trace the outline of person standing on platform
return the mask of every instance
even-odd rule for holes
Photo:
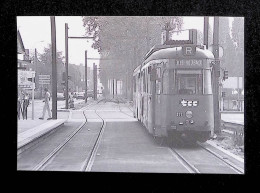
[[[22,96],[22,92],[21,90],[18,94],[17,107],[17,113],[19,121],[20,119],[20,115],[22,112],[22,102],[23,104]]]
[[[23,109],[22,114],[24,120],[24,117],[27,121],[27,109],[29,105],[29,95],[30,94],[26,93],[24,98],[23,101]]]
[[[73,92],[72,92],[70,93],[69,94],[69,108],[74,108],[74,103],[73,96]]]
[[[44,99],[43,103],[44,101],[43,114],[42,112],[42,117],[38,118],[42,120],[43,120],[45,115],[46,109],[48,112],[48,116],[50,117],[46,119],[48,120],[52,119],[51,116],[50,105],[49,100],[50,102],[50,93],[49,93],[47,88],[45,88],[44,90],[45,92]]]

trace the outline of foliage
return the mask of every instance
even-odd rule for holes
[[[244,26],[242,18],[235,18],[230,29],[229,24],[229,18],[227,17],[221,17],[220,20],[219,28],[219,32],[220,46],[222,46],[224,50],[224,55],[222,59],[221,60],[221,67],[224,68],[229,71],[229,76],[232,77],[243,76],[244,74],[244,48]]]
[[[182,17],[161,17],[141,16],[143,17],[135,16],[103,16],[99,17],[93,16],[87,16],[83,18],[83,24],[86,29],[86,36],[94,36],[94,42],[92,46],[93,48],[98,50],[101,55],[100,67],[101,69],[100,75],[101,81],[107,90],[107,80],[113,78],[123,80],[125,85],[128,81],[128,88],[131,89],[132,72],[137,65],[141,64],[145,55],[153,45],[161,43],[161,35],[162,29],[168,21],[173,29],[181,29],[183,22]]]
[[[235,62],[237,67],[236,68],[235,74],[238,76],[244,76],[244,38],[244,19],[240,17],[235,17],[232,23],[232,28],[231,33],[232,35],[232,39],[235,44],[236,55],[235,60],[236,58]]]
[[[39,54],[39,61],[37,62],[38,66],[38,68],[37,70],[39,74],[52,75],[52,59],[51,46],[50,43],[48,47],[44,49],[44,53],[43,54]],[[63,90],[63,86],[61,85],[62,79],[62,72],[65,71],[64,65],[63,62],[62,52],[57,52],[56,58],[57,66],[57,88],[58,92]]]

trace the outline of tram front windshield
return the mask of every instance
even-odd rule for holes
[[[212,94],[211,81],[211,75],[210,70],[180,70],[168,69],[164,71],[163,76],[163,93],[166,94],[194,95],[207,94]]]

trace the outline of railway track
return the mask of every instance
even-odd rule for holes
[[[205,173],[198,168],[193,164],[192,164],[194,161],[192,157],[192,156],[186,156],[188,155],[189,155],[189,150],[185,150],[188,151],[185,153],[180,151],[181,150],[175,147],[169,147],[169,149],[179,162],[186,168],[189,173]],[[194,146],[201,148],[197,150],[198,152],[202,150],[202,149],[207,152],[207,156],[213,156],[221,162],[226,167],[231,169],[237,174],[244,174],[244,169],[241,168],[228,160],[224,157],[206,147],[204,147],[202,143],[196,142],[198,143]],[[196,165],[203,165],[204,160],[208,159],[206,158],[208,157],[200,157],[201,163],[196,163]],[[216,172],[217,174],[217,170],[216,168]]]
[[[215,152],[204,146],[201,143],[197,142],[197,145],[202,148],[208,152],[213,155],[224,163],[228,166],[232,168],[236,173],[240,174],[244,174],[244,169],[241,168],[237,166],[228,160],[224,157]]]
[[[176,149],[172,148],[169,148],[170,150],[179,162],[187,169],[189,173],[200,173],[200,171],[192,164],[179,153],[178,153]]]
[[[106,123],[104,119],[97,113],[97,109],[96,108],[95,112],[99,117],[102,121],[102,123],[100,131],[93,147],[90,155],[85,161],[85,164],[82,166],[81,171],[91,171],[92,165],[93,167],[94,160],[96,156],[99,145],[102,138],[102,136],[104,132],[105,126],[106,128]]]
[[[32,169],[34,170],[44,170],[45,166],[56,156],[69,141],[84,127],[87,122],[87,119],[85,114],[83,110],[83,114],[85,118],[85,122],[84,122],[72,133],[58,146],[51,152],[39,163]]]
[[[88,121],[86,117],[86,115],[84,109],[82,112],[85,118],[85,121],[73,132],[58,146],[52,151],[40,162],[31,170],[40,171],[44,170],[47,166],[49,163],[50,165],[52,161],[73,138],[82,130],[87,123]],[[96,111],[94,111],[102,121],[101,127],[97,137],[95,140],[95,142],[91,150],[89,155],[88,155],[83,163],[84,163],[81,167],[80,171],[91,171],[91,169],[92,165],[93,165],[97,150],[101,140],[106,124],[105,120],[99,115],[97,109],[94,110]],[[96,105],[102,101],[100,101],[96,104],[88,105],[88,107]]]

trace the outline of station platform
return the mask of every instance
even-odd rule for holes
[[[221,116],[221,120],[225,122],[228,122],[237,124],[244,125],[244,112],[236,112],[230,111],[226,111],[224,112],[220,112]]]
[[[64,122],[68,119],[58,119],[54,120],[29,120],[23,121],[22,126],[23,126],[21,130],[21,125],[19,125],[17,141],[17,149],[19,149],[32,141],[37,138],[39,138],[39,137],[64,124]]]
[[[46,111],[45,118],[42,120],[38,118],[42,116],[42,111],[44,103],[40,100],[35,100],[34,107],[34,119],[32,119],[32,112],[31,103],[28,107],[28,115],[27,120],[25,119],[23,120],[21,116],[17,121],[17,154],[20,154],[23,150],[28,148],[36,143],[40,138],[44,139],[43,135],[44,136],[48,136],[51,133],[55,131],[55,129],[61,126],[67,121],[69,120],[71,113],[71,109],[66,109],[64,108],[65,104],[65,101],[58,101],[57,106],[57,118],[56,120],[52,119],[51,120],[47,120],[48,116]],[[79,104],[84,103],[84,100],[76,100],[75,99],[74,104]],[[50,101],[50,105],[51,107],[51,103]]]

